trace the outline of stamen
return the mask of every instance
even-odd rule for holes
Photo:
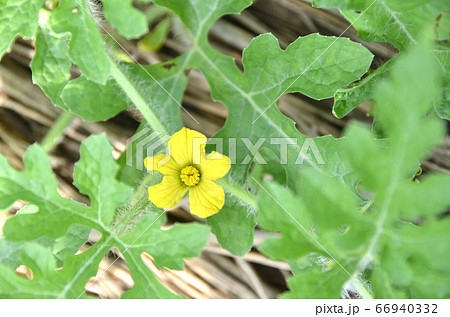
[[[188,186],[194,186],[199,183],[200,179],[200,174],[198,170],[195,167],[191,166],[186,166],[181,170],[180,177],[183,182]]]

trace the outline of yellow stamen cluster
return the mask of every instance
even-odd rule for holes
[[[180,177],[183,182],[188,186],[194,186],[199,183],[200,179],[200,174],[198,170],[195,167],[191,166],[186,166],[181,170]]]

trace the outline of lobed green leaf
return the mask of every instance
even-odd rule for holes
[[[358,32],[358,37],[366,41],[389,42],[396,46],[401,52],[406,51],[417,44],[423,35],[424,30],[434,28],[434,40],[438,43],[444,43],[449,40],[450,17],[448,13],[449,1],[431,0],[433,1],[421,0],[406,1],[398,0],[348,0],[344,1],[328,0],[314,0],[313,5],[321,7],[338,8]],[[371,75],[350,87],[336,92],[333,113],[340,119],[361,103],[373,97],[374,93],[373,89],[389,70],[390,66],[386,63]],[[439,44],[432,52],[439,64],[442,76],[447,84],[444,88],[442,101],[435,104],[435,110],[440,117],[450,121],[450,94],[448,90],[450,71],[448,60],[450,49],[443,44]]]
[[[420,45],[395,63],[391,75],[376,88],[377,109],[380,122],[387,137],[384,142],[379,142],[365,126],[354,124],[347,129],[344,147],[348,159],[361,181],[361,187],[373,196],[373,209],[358,208],[359,202],[349,189],[330,177],[310,169],[305,169],[301,172],[298,192],[300,197],[279,185],[267,184],[259,200],[260,212],[258,216],[259,224],[267,230],[282,233],[282,237],[268,239],[261,246],[261,251],[276,259],[286,259],[295,265],[299,259],[313,253],[321,254],[327,265],[320,271],[314,266],[296,269],[296,275],[289,284],[291,291],[285,297],[339,297],[349,291],[364,296],[371,296],[368,289],[372,289],[372,295],[378,298],[393,297],[432,298],[449,296],[450,292],[447,281],[450,259],[444,247],[449,239],[450,219],[439,217],[450,205],[450,197],[442,192],[450,186],[450,176],[446,174],[433,174],[425,176],[420,182],[412,182],[409,178],[417,169],[418,161],[425,158],[430,151],[444,135],[443,123],[427,113],[440,95],[438,68],[426,45]]]
[[[112,221],[116,214],[116,210],[130,200],[132,192],[131,188],[117,181],[115,177],[118,167],[112,156],[112,148],[104,135],[92,136],[82,144],[80,161],[76,164],[74,174],[75,184],[81,192],[90,197],[90,207],[61,197],[57,191],[56,181],[51,171],[49,160],[40,147],[36,145],[30,147],[25,156],[25,171],[19,172],[9,166],[5,158],[0,155],[0,206],[5,207],[19,199],[28,201],[38,207],[38,211],[34,213],[19,213],[4,224],[4,235],[7,241],[1,240],[14,254],[21,253],[20,261],[33,271],[34,277],[30,282],[14,275],[15,265],[19,263],[17,257],[13,263],[0,264],[0,293],[2,297],[47,298],[72,298],[85,297],[84,291],[87,281],[96,274],[99,263],[107,251],[115,247],[122,251],[136,285],[126,296],[161,298],[171,298],[175,296],[162,286],[150,272],[141,258],[141,252],[148,252],[155,260],[157,266],[178,269],[183,268],[183,258],[197,256],[206,243],[209,233],[207,227],[196,224],[177,225],[168,230],[161,230],[160,226],[166,220],[161,213],[149,213],[146,217],[141,219],[135,230],[125,234],[117,230],[120,220]],[[79,255],[73,255],[87,239],[84,227],[95,229],[101,233],[102,238],[87,250]],[[62,270],[55,269],[57,259],[64,265]],[[51,245],[44,247],[42,239],[50,239]],[[139,212],[146,214],[149,210],[144,209]],[[21,241],[22,245],[14,244]]]
[[[20,36],[27,39],[31,39],[35,34],[39,17],[39,12],[44,3],[44,0],[0,0],[0,31],[1,35],[0,40],[0,60],[5,53],[9,51],[13,42],[17,36]]]

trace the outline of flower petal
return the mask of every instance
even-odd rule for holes
[[[206,137],[202,134],[196,131],[184,128],[172,135],[168,143],[169,147],[169,151],[171,156],[179,165],[183,167],[189,165],[195,164],[199,164],[201,155],[204,155],[205,151]],[[194,162],[195,159],[198,162]]]
[[[153,157],[148,157],[144,160],[144,164],[148,171],[158,171],[165,175],[177,176],[179,174],[180,168],[173,159],[169,156],[162,153],[160,153]]]
[[[189,197],[190,209],[191,213],[196,215],[202,218],[208,217],[216,213],[223,207],[225,200],[225,195],[223,189],[218,185],[212,181],[208,179],[202,179],[200,183],[196,186],[190,187],[189,192]]]
[[[202,161],[200,166],[201,170],[201,177],[204,178],[210,179],[214,181],[226,175],[230,169],[230,159],[226,156],[214,151],[209,154]]]
[[[153,202],[157,207],[162,208],[171,208],[178,204],[186,193],[189,187],[183,185],[178,177],[170,176],[165,176],[160,184],[149,187],[148,191],[149,195],[149,200]]]

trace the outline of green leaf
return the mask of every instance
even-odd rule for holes
[[[287,280],[291,291],[282,297],[286,298],[339,298],[341,293],[343,284],[349,279],[349,275],[339,265],[343,265],[347,272],[356,266],[357,255],[361,256],[361,244],[373,229],[351,213],[352,206],[356,209],[356,199],[347,188],[335,180],[306,169],[302,174],[302,195],[305,199],[300,200],[292,191],[274,183],[268,183],[261,194],[259,202],[258,224],[265,230],[279,232],[283,236],[266,239],[259,248],[263,254],[278,260],[286,260],[296,268],[294,278]],[[297,262],[303,258],[312,254],[320,254],[311,266],[305,266],[301,269],[297,268]],[[356,230],[342,235],[342,229],[352,220],[351,227]],[[323,268],[332,265],[324,272]]]
[[[212,227],[211,231],[217,238],[221,246],[236,255],[242,256],[249,252],[253,245],[253,234],[256,224],[254,210],[248,206],[247,207],[243,206],[241,202],[233,196],[227,196],[225,203],[220,212],[207,218],[207,224]]]
[[[73,63],[76,64],[87,78],[98,83],[103,84],[108,78],[110,74],[111,62],[104,49],[104,43],[96,22],[91,15],[90,10],[85,1],[66,0],[61,2],[57,8],[51,12],[49,19],[49,25],[52,30],[57,33],[70,33],[69,55]]]
[[[69,80],[70,74],[71,61],[68,55],[68,48],[66,44],[70,37],[66,34],[60,35],[54,34],[45,23],[40,23],[38,29],[36,36],[36,45],[35,54],[30,65],[32,72],[33,82],[40,86],[47,96],[52,100],[53,104],[64,107],[64,103],[60,97],[62,91]]]
[[[251,0],[231,0],[227,1],[213,0],[200,0],[196,1],[174,0],[155,0],[154,2],[159,5],[166,7],[174,11],[177,15],[196,37],[202,37],[206,40],[207,33],[214,22],[224,15],[231,14],[236,14],[240,12],[251,4]]]
[[[441,0],[414,0],[406,2],[401,0],[350,0],[346,1],[326,0],[314,0],[312,5],[323,7],[339,8],[343,14],[352,24],[357,29],[359,37],[364,40],[382,42],[389,42],[395,45],[399,50],[403,50],[418,42],[418,40],[424,29],[431,25],[433,25],[441,11],[449,10]]]
[[[21,265],[20,258],[19,260],[20,252],[20,251],[23,246],[21,243],[17,243],[8,241],[2,238],[0,238],[0,250],[2,250],[2,253],[0,255],[0,265],[6,266],[12,268],[10,269],[14,269]]]
[[[0,255],[0,265],[7,267],[14,270],[18,268],[22,263],[20,259],[20,255],[22,250],[28,243],[14,242],[9,241],[0,236],[0,250],[2,251]],[[50,239],[44,237],[35,242],[47,246],[51,245]]]
[[[165,267],[175,269],[183,269],[184,265],[183,258],[187,258],[197,256],[206,244],[209,233],[208,229],[204,225],[196,224],[177,224],[169,230],[165,231],[159,228],[165,221],[165,217],[152,213],[142,219],[134,230],[123,237],[122,242],[127,248],[127,252],[123,254],[129,267],[136,285],[132,289],[124,294],[124,298],[174,298],[175,296],[159,284],[159,283],[146,267],[142,268],[143,264],[141,263],[140,254],[143,252],[150,254],[159,268]]]
[[[9,51],[13,42],[18,35],[26,39],[30,39],[34,36],[39,18],[39,11],[44,4],[44,0],[0,0],[0,33],[2,34],[0,38],[0,60],[4,54]]]
[[[344,1],[328,0],[314,0],[313,5],[321,7],[338,8],[341,12],[356,29],[360,38],[367,41],[386,42],[392,43],[401,51],[405,51],[418,43],[419,38],[423,36],[423,31],[434,27],[434,41],[443,43],[449,39],[450,16],[448,12],[448,1],[432,0],[433,1],[423,0],[406,1],[398,0],[348,0]],[[377,83],[384,78],[389,71],[390,66],[384,65],[363,80],[350,87],[336,91],[333,112],[338,118],[342,118],[362,102],[372,98],[374,94],[373,90]],[[450,80],[450,67],[448,61],[449,47],[439,43],[433,51],[433,55],[440,65],[441,73],[445,80],[446,84],[443,91],[443,101],[435,103],[435,110],[440,117],[450,121],[450,93],[448,88]]]
[[[320,268],[316,268],[307,272],[303,272],[293,277],[288,280],[288,288],[294,291],[283,294],[281,298],[285,299],[308,298],[318,299],[323,298],[332,299],[341,297],[340,288],[348,277],[343,271],[338,268],[331,270],[333,271],[321,272]]]
[[[333,114],[338,118],[342,118],[352,111],[352,110],[365,101],[373,98],[374,88],[386,77],[390,70],[391,61],[388,61],[366,77],[360,81],[350,85],[349,87],[342,88],[337,90],[334,96]]]
[[[244,183],[251,160],[242,164],[246,156],[251,154],[240,138],[248,138],[252,144],[256,144],[261,136],[281,139],[290,137],[297,143],[287,147],[288,164],[284,165],[289,176],[288,184],[292,185],[298,177],[299,165],[295,163],[299,157],[304,159],[304,165],[313,165],[316,169],[331,173],[346,182],[351,183],[348,170],[340,159],[339,141],[330,136],[314,139],[314,141],[319,157],[301,152],[307,138],[297,131],[292,121],[279,112],[274,103],[284,91],[289,92],[300,91],[315,98],[326,98],[333,94],[336,89],[360,77],[367,69],[372,58],[371,54],[360,46],[349,41],[315,35],[300,38],[283,51],[279,48],[278,43],[272,35],[266,34],[256,38],[244,52],[244,75],[239,71],[231,59],[220,54],[205,46],[198,56],[197,66],[205,75],[211,86],[213,99],[223,102],[228,108],[228,118],[223,129],[213,137],[224,139],[225,155],[229,146],[229,137],[237,140],[236,158],[237,164],[232,167],[231,176],[235,181]],[[264,153],[277,153],[277,161],[280,162],[280,146],[267,140],[261,150],[264,159],[273,160],[273,156],[267,157]],[[237,215],[230,218],[238,220],[247,214],[245,208],[233,210]],[[319,57],[322,50],[333,43],[334,47]],[[243,222],[234,221],[228,226],[233,227],[243,226]],[[228,236],[218,237],[219,241],[230,240]],[[212,223],[215,234],[221,232]],[[318,64],[307,68],[316,59]],[[359,60],[354,56],[361,56]],[[252,236],[246,233],[247,238]],[[305,56],[305,61],[300,57]],[[322,68],[317,65],[326,66]],[[321,82],[321,78],[326,78]],[[335,55],[339,51],[339,55]]]
[[[450,293],[449,280],[449,271],[450,257],[446,245],[446,241],[450,241],[450,233],[449,235],[450,222],[448,218],[437,221],[431,221],[426,223],[420,228],[416,228],[412,226],[408,226],[404,228],[402,233],[404,237],[402,249],[405,258],[409,255],[408,262],[414,269],[414,273],[411,278],[411,290],[413,298],[448,298]]]
[[[165,219],[159,215],[152,213],[141,220],[134,230],[123,237],[122,241],[126,244],[130,245],[129,252],[138,254],[145,252],[151,254],[157,267],[165,267],[179,270],[183,269],[184,265],[183,258],[193,257],[200,253],[205,244],[205,239],[199,239],[199,237],[206,238],[209,234],[208,229],[203,225],[197,223],[187,224],[175,224],[170,230],[164,231],[158,228],[164,224]]]
[[[421,182],[411,182],[410,177],[417,168],[417,162],[425,157],[445,134],[441,120],[426,115],[440,94],[438,69],[427,45],[420,45],[394,63],[392,74],[376,88],[377,114],[387,137],[384,143],[377,141],[368,129],[356,123],[347,128],[344,146],[348,158],[361,181],[362,187],[373,195],[373,208],[367,213],[365,208],[358,210],[359,201],[349,189],[335,179],[311,169],[305,169],[301,172],[298,191],[300,196],[279,185],[267,184],[259,200],[258,222],[265,230],[280,232],[283,237],[267,239],[261,246],[262,252],[276,259],[286,259],[293,263],[313,252],[321,254],[326,260],[328,269],[318,270],[313,267],[306,267],[302,270],[296,269],[296,275],[289,283],[291,291],[286,298],[315,297],[326,298],[338,296],[343,291],[369,295],[366,285],[373,276],[372,288],[374,297],[404,296],[409,293],[412,298],[444,298],[449,296],[448,278],[450,263],[450,257],[445,247],[449,239],[450,219],[440,217],[441,213],[450,207],[450,197],[442,192],[450,186],[450,174],[433,174],[425,176]],[[419,218],[422,224],[415,225]],[[314,292],[316,284],[321,286]]]
[[[79,255],[72,256],[66,265],[62,270],[57,270],[56,263],[51,251],[37,244],[29,244],[21,251],[21,260],[24,265],[33,271],[33,280],[28,280],[19,276],[12,270],[0,264],[0,298],[85,298],[89,297],[84,292],[84,287],[88,279],[96,274],[98,265],[107,249],[102,249],[103,253],[93,247]]]
[[[102,10],[107,20],[118,32],[121,35],[128,39],[141,37],[145,32],[146,34],[148,28],[146,19],[144,15],[141,11],[137,9],[132,6],[131,0],[103,0],[102,3],[103,5]]]
[[[2,296],[42,298],[76,298],[84,293],[84,288],[89,278],[96,274],[99,263],[107,251],[115,247],[121,251],[125,258],[135,282],[135,286],[127,296],[148,297],[156,298],[175,297],[160,284],[147,268],[141,258],[141,252],[148,252],[155,260],[157,265],[178,269],[183,267],[182,258],[196,256],[207,242],[209,232],[206,227],[195,224],[177,225],[169,230],[161,230],[160,225],[166,221],[162,214],[150,213],[139,221],[135,231],[127,232],[121,231],[121,218],[112,221],[113,217],[119,215],[128,217],[127,211],[137,212],[126,208],[116,214],[116,209],[121,207],[131,199],[131,188],[117,181],[115,177],[118,167],[112,156],[112,148],[104,135],[90,136],[81,146],[81,160],[75,164],[74,185],[90,198],[90,207],[71,200],[62,198],[57,191],[56,181],[51,171],[50,163],[43,150],[37,145],[31,146],[24,157],[25,171],[19,172],[9,166],[5,158],[0,155],[0,206],[4,207],[19,199],[25,200],[37,206],[39,210],[34,213],[20,213],[6,221],[3,231],[8,242],[27,242],[46,237],[57,239],[53,247],[30,249],[27,244],[22,250],[21,262],[32,270],[36,277],[31,281],[11,277],[15,271],[3,265],[0,269],[3,279],[0,279],[0,292]],[[95,229],[101,233],[102,239],[80,255],[73,255],[86,237],[86,232],[84,227]],[[56,260],[51,250],[60,258],[65,258],[62,271],[55,268]],[[150,212],[153,208],[148,209],[144,206],[142,210],[136,211],[142,214]],[[140,208],[139,204],[132,208]]]
[[[32,244],[37,244],[50,250],[57,261],[58,265],[64,263],[66,259],[76,253],[87,241],[89,237],[90,229],[85,227],[74,224],[75,225],[70,226],[66,234],[56,239],[52,239],[47,237],[42,237],[33,241],[17,242],[9,241],[3,238],[0,238],[0,249],[2,252],[0,255],[0,264],[7,266],[11,269],[15,269],[21,265],[20,255],[25,246]]]
[[[169,33],[172,22],[172,18],[169,16],[165,18],[159,23],[158,23],[152,31],[141,39],[138,43],[138,47],[143,50],[154,51],[158,51],[164,44],[166,40]]]
[[[53,246],[52,251],[54,255],[60,263],[64,263],[67,258],[78,252],[83,245],[88,241],[91,229],[77,224],[72,224],[69,228],[67,232],[64,236],[57,238],[54,242]]]
[[[413,182],[404,186],[398,194],[403,203],[402,214],[401,212],[402,218],[412,221],[424,217],[429,213],[434,214],[438,214],[440,211],[445,209],[448,200],[446,196],[446,191],[450,185],[448,175],[442,174],[432,174],[420,181],[420,186]],[[428,199],[424,201],[423,196],[427,197]]]
[[[406,184],[402,181],[410,176],[417,165],[417,161],[426,157],[432,147],[436,146],[439,140],[444,134],[442,123],[432,118],[423,118],[432,104],[438,100],[440,92],[438,70],[425,44],[416,48],[396,64],[390,80],[383,83],[377,90],[378,115],[384,130],[388,136],[388,148],[380,150],[375,146],[373,141],[366,143],[368,134],[359,127],[354,126],[346,134],[355,141],[348,144],[348,151],[354,151],[357,147],[360,155],[350,157],[352,164],[361,176],[365,187],[377,193],[379,207],[375,209],[379,214],[380,223],[387,227],[398,218],[399,210],[405,219],[416,220],[418,215],[427,220],[421,227],[411,225],[405,226],[396,239],[402,243],[394,251],[402,250],[399,256],[405,261],[402,265],[398,259],[392,260],[399,266],[404,265],[403,273],[408,268],[414,271],[409,280],[404,278],[400,283],[398,271],[389,270],[389,257],[379,259],[391,283],[398,287],[409,282],[412,292],[433,294],[420,289],[413,279],[421,275],[418,271],[425,264],[419,264],[423,256],[418,240],[431,241],[437,246],[448,238],[434,227],[449,228],[450,223],[447,219],[437,220],[433,217],[449,207],[450,201],[446,196],[439,195],[440,187],[448,188],[450,179],[447,175],[429,175],[419,184]],[[431,249],[430,243],[427,251],[442,267],[436,268],[435,263],[429,262],[425,265],[434,276],[445,275],[443,267],[447,267],[450,259],[440,254],[438,248]],[[399,243],[388,239],[387,228],[382,231],[379,229],[380,250],[386,244],[394,245]],[[433,291],[437,298],[449,293],[448,287],[438,287]],[[427,205],[426,209],[417,212],[418,207]],[[382,163],[385,168],[375,171]],[[382,291],[375,288],[375,294]],[[413,71],[409,66],[416,65]],[[429,235],[426,240],[423,235]]]
[[[86,153],[77,165],[74,175],[79,175],[87,178],[82,180],[76,180],[76,184],[80,184],[80,188],[83,192],[87,186],[95,186],[96,192],[89,192],[92,205],[89,207],[61,197],[57,190],[57,184],[52,172],[48,158],[42,149],[37,144],[30,147],[24,158],[26,169],[23,173],[10,168],[5,158],[1,157],[0,162],[2,169],[0,173],[1,194],[0,199],[0,205],[5,206],[10,204],[18,199],[26,200],[38,206],[39,212],[31,214],[19,214],[9,220],[4,227],[4,234],[9,240],[23,241],[37,238],[41,236],[58,237],[63,235],[72,223],[78,223],[95,229],[101,232],[107,230],[108,221],[114,213],[111,202],[103,201],[113,191],[118,198],[112,201],[123,205],[131,194],[131,190],[116,182],[114,176],[117,169],[111,155],[112,147],[108,144],[104,135],[98,135],[90,138],[83,146],[81,151]],[[98,202],[110,209],[101,208],[100,212],[96,209]],[[104,168],[101,175],[99,169],[100,165],[111,169],[106,172]],[[89,166],[96,166],[96,169],[82,170]],[[109,184],[106,188],[103,184]],[[41,223],[40,227],[35,225]]]
[[[360,78],[367,71],[373,55],[359,44],[343,39],[322,36],[315,34],[299,38],[284,51],[280,47],[275,37],[270,34],[264,34],[254,39],[243,55],[244,74],[238,69],[233,59],[218,52],[211,47],[207,39],[207,32],[214,21],[226,14],[237,13],[250,4],[248,1],[214,2],[207,5],[202,1],[191,2],[158,0],[154,2],[173,10],[193,33],[194,48],[184,55],[186,62],[185,68],[193,67],[199,69],[205,76],[211,87],[212,98],[225,104],[228,109],[228,118],[223,128],[214,137],[224,139],[224,154],[229,155],[229,138],[238,140],[236,151],[237,164],[233,165],[230,174],[232,180],[244,187],[249,167],[254,158],[244,143],[240,142],[240,138],[247,138],[254,145],[261,136],[269,138],[292,138],[298,143],[288,147],[288,156],[292,159],[286,166],[290,186],[294,187],[295,180],[298,176],[299,166],[294,162],[300,153],[300,161],[305,161],[305,165],[312,165],[317,169],[332,174],[353,187],[354,185],[349,169],[341,162],[340,141],[329,136],[315,139],[316,153],[320,153],[319,164],[307,153],[302,153],[302,146],[307,138],[296,130],[293,121],[284,116],[276,107],[277,99],[284,93],[301,92],[313,98],[320,99],[332,97],[336,90]],[[223,213],[208,221],[221,244],[228,249],[232,248],[240,254],[251,244],[253,225],[251,221],[240,221],[248,214],[246,204],[238,208],[226,209]],[[238,242],[228,235],[232,228],[239,228],[239,237],[245,237],[246,241],[240,241],[243,247],[236,249]],[[262,149],[266,153],[280,153],[280,145],[272,144],[267,140]],[[248,154],[250,159],[241,164]],[[272,156],[264,158],[273,160]]]
[[[178,130],[182,127],[180,104],[187,82],[187,78],[179,65],[183,63],[183,59],[178,58],[169,62],[155,65],[143,66],[136,64],[122,63],[117,66],[128,82],[133,86],[136,92],[146,103],[147,107],[151,107],[161,120],[166,125],[166,129],[172,133]],[[104,85],[96,83],[82,76],[68,83],[64,90],[62,96],[68,110],[78,115],[88,121],[101,121],[106,120],[127,109],[132,104],[130,98],[125,93],[117,81],[111,78]]]
[[[233,114],[244,109],[248,124],[238,122],[242,128],[238,130],[239,134],[232,137],[245,136],[250,137],[254,134],[284,137],[291,137],[299,134],[293,126],[293,122],[280,113],[276,108],[275,103],[280,94],[299,91],[313,98],[321,99],[330,97],[339,88],[359,78],[369,67],[372,55],[359,44],[353,43],[346,39],[339,39],[332,37],[326,37],[315,34],[299,38],[283,52],[274,36],[270,34],[264,34],[254,39],[248,48],[244,50],[243,60],[244,66],[244,75],[239,72],[233,60],[220,54],[208,47],[202,47],[206,52],[199,53],[198,60],[198,66],[210,82],[213,98],[223,102],[227,105],[231,114],[225,125],[226,130],[235,129],[239,116]],[[270,129],[268,133],[258,134],[255,130]],[[276,127],[278,122],[283,123],[284,128]],[[244,150],[241,154],[241,159],[249,152]],[[324,52],[328,46],[332,47]],[[251,123],[258,118],[255,124]],[[234,123],[232,118],[237,118]]]
[[[118,85],[114,79],[108,79],[104,85],[89,80],[83,75],[68,83],[62,92],[61,97],[64,102],[62,107],[66,110],[71,112],[79,116],[86,121],[104,121],[116,115],[122,111],[126,110],[129,102],[127,97]]]
[[[133,278],[135,282],[134,287],[127,291],[123,294],[122,298],[127,299],[161,298],[169,299],[180,298],[172,293],[161,285],[157,279],[143,263],[139,255],[135,253],[131,254],[126,253],[124,256]]]
[[[91,138],[91,142],[85,142],[79,153],[83,159],[75,164],[74,175],[74,185],[78,188],[81,193],[89,196],[91,205],[90,209],[96,212],[98,222],[107,226],[111,221],[114,214],[113,211],[116,206],[122,205],[130,199],[131,191],[129,187],[117,181],[114,177],[118,169],[116,162],[111,158],[112,146],[104,146],[105,142],[105,136]]]

